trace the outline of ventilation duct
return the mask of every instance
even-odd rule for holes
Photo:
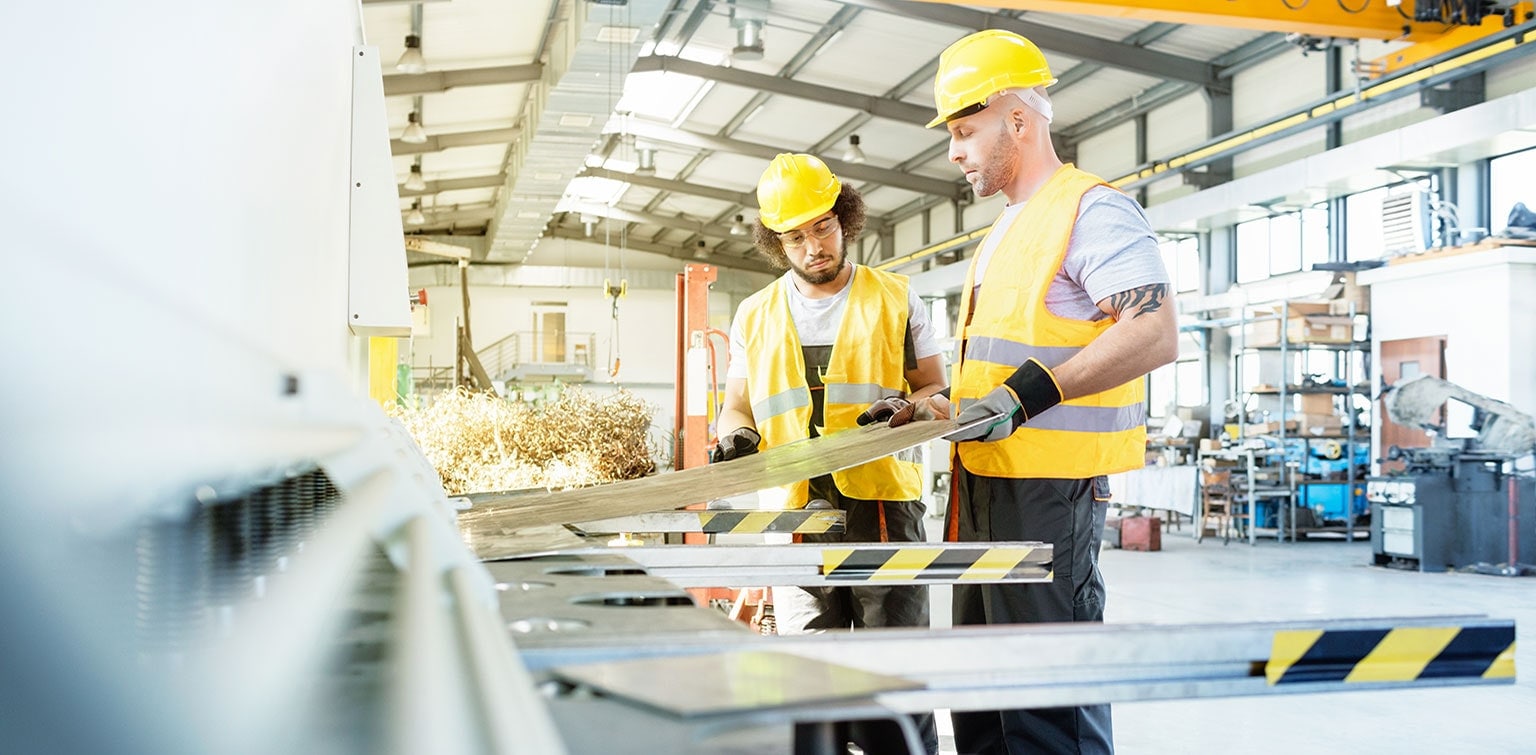
[[[629,0],[625,6],[612,7],[576,1],[570,23],[557,23],[550,41],[543,78],[535,85],[527,111],[525,137],[513,144],[508,160],[509,183],[498,217],[493,221],[488,259],[495,261],[520,261],[543,233],[572,176],[579,175],[595,142],[599,139],[642,46],[648,42],[669,3],[665,0]],[[640,29],[632,42],[616,41],[601,29],[621,24]]]

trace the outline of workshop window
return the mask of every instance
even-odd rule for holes
[[[1238,224],[1236,246],[1238,283],[1251,283],[1271,277],[1310,269],[1313,264],[1328,260],[1328,222],[1326,209],[1319,205],[1299,211],[1285,213]]]
[[[1507,228],[1510,211],[1516,203],[1524,203],[1531,212],[1536,212],[1536,148],[1495,158],[1489,161],[1490,201],[1490,223],[1492,233],[1501,233]]]
[[[1200,287],[1201,270],[1199,252],[1199,241],[1196,236],[1165,239],[1158,244],[1166,269],[1175,291],[1179,293],[1197,291]]]

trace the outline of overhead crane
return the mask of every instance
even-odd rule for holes
[[[1536,18],[1531,2],[1487,2],[1480,0],[1453,0],[1449,2],[1370,0],[1155,0],[984,0],[983,5],[1019,10],[1119,18],[1144,21],[1224,27],[1269,32],[1283,32],[1322,38],[1363,39],[1412,42],[1411,46],[1380,59],[1365,67],[1374,78],[1391,72]],[[959,0],[921,0],[925,2],[973,5]]]

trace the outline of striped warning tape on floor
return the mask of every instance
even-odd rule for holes
[[[1271,654],[1264,671],[1270,685],[1311,682],[1410,682],[1418,680],[1455,678],[1514,679],[1515,628],[1511,626],[1437,627],[1407,627],[1391,629],[1333,630],[1284,630],[1275,632]]]
[[[939,581],[977,581],[1022,580],[1049,581],[1051,577],[1051,550],[1047,548],[1013,547],[951,547],[909,547],[845,549],[825,548],[822,553],[822,573],[829,581],[908,582]]]
[[[845,512],[822,510],[790,510],[786,511],[735,511],[699,512],[699,521],[702,532],[740,534],[777,533],[814,534],[844,531]]]

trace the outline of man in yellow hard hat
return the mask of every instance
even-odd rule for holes
[[[779,154],[763,174],[757,189],[760,211],[753,235],[759,250],[785,274],[740,304],[732,325],[726,391],[712,462],[725,461],[768,448],[889,418],[945,387],[944,369],[927,313],[904,277],[849,262],[846,250],[864,227],[866,208],[857,190],[841,182],[818,157],[802,154]],[[846,511],[846,530],[841,535],[804,535],[807,542],[925,542],[920,464],[912,457],[900,454],[765,493],[767,507],[801,508],[814,499]],[[775,617],[780,634],[876,627],[927,627],[928,619],[927,587],[849,586],[773,589]],[[866,753],[908,752],[899,727],[888,722],[853,722],[849,736]],[[937,738],[931,715],[913,716],[929,753],[937,752]]]
[[[1107,474],[1143,467],[1145,435],[1144,375],[1177,357],[1175,312],[1156,241],[1140,205],[1099,178],[1058,160],[1049,135],[1053,109],[1046,88],[1056,82],[1042,53],[1031,41],[1007,31],[987,30],[964,37],[942,53],[935,82],[936,125],[944,124],[950,133],[949,156],[981,198],[1002,192],[1009,201],[972,259],[962,296],[958,332],[963,348],[952,375],[952,397],[960,424],[991,417],[997,420],[956,436],[955,492],[945,537],[963,541],[1043,541],[1054,545],[1053,582],[1044,584],[954,586],[955,624],[1102,621],[1106,594],[1097,559],[1108,493]],[[1113,748],[1109,705],[953,714],[956,744],[959,753],[1110,753]]]

